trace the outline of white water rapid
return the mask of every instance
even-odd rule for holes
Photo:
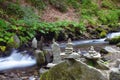
[[[0,58],[0,71],[11,69],[20,68],[28,67],[33,66],[37,63],[36,62],[35,58],[33,58],[27,54],[24,54],[24,55],[18,52],[16,51],[18,50],[14,50],[10,56],[5,58]]]

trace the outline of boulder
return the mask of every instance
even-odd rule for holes
[[[110,46],[107,46],[103,48],[104,52],[109,53],[120,53],[120,51],[119,51],[116,49]]]
[[[120,59],[118,59],[117,58],[115,67],[119,67],[120,63]]]
[[[103,49],[107,52],[109,53],[103,57],[103,58],[107,60],[114,61],[120,58],[120,49],[118,47],[112,46],[113,47],[109,46],[107,46]]]
[[[61,52],[59,44],[56,42],[55,41],[53,38],[53,44],[51,46],[53,54],[53,63],[55,63],[56,64],[61,62],[61,58],[60,54]]]
[[[109,66],[102,61],[103,60],[98,60],[97,63],[98,68],[104,70],[109,70]]]
[[[13,36],[13,37],[15,45],[15,49],[16,48],[20,47],[20,44],[21,42],[18,36],[16,35]]]
[[[21,44],[21,42],[18,36],[16,35],[15,35],[10,38],[9,39],[7,43],[7,46],[10,48],[19,48]]]
[[[63,62],[59,64],[54,66],[55,67],[50,68],[50,70],[41,75],[40,80],[108,80],[108,79],[105,75],[104,77],[104,73],[103,73],[99,70],[93,67],[89,66],[84,63],[80,61],[77,61],[73,59],[68,59]]]
[[[110,80],[120,80],[120,72],[118,68],[113,68],[110,73]]]
[[[36,49],[37,47],[37,43],[38,43],[36,38],[33,38],[31,47]]]
[[[43,52],[44,51],[39,50],[35,50],[35,55],[37,63],[37,66],[40,67],[45,63],[45,56]]]
[[[48,71],[48,69],[42,68],[40,68],[39,73],[42,74]]]
[[[120,41],[120,36],[119,36],[109,39],[109,43],[112,44],[118,44]]]

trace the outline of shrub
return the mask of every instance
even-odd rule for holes
[[[66,12],[67,10],[67,6],[65,5],[65,1],[63,0],[49,0],[50,4],[60,11],[62,12]]]
[[[110,0],[103,0],[102,3],[102,7],[108,8],[112,9],[116,7],[116,5]]]
[[[24,12],[22,10],[20,5],[10,2],[8,2],[7,6],[6,11],[8,15],[13,15],[21,18],[22,16],[23,18]],[[17,15],[16,16],[16,14],[17,14]]]
[[[118,26],[119,16],[119,11],[115,10],[102,10],[98,11],[97,15],[100,17],[98,18],[101,22],[103,24],[111,26]]]
[[[38,9],[41,10],[45,9],[46,5],[45,1],[43,0],[29,0],[27,1],[31,2],[33,6],[36,6],[34,7]]]

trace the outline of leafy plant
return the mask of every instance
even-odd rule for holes
[[[41,10],[45,9],[46,5],[45,1],[43,0],[29,0],[29,3],[30,1],[33,5],[34,6],[38,9]]]
[[[20,17],[20,18],[23,17],[24,14],[24,12],[22,11],[21,6],[17,4],[11,2],[8,2],[8,4],[7,4],[6,12],[8,15],[14,15],[15,16],[16,15],[17,17]],[[17,14],[17,15],[16,14]]]

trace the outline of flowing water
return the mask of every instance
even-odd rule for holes
[[[21,53],[26,53],[26,51],[20,52],[19,52],[16,50],[14,50],[9,57],[4,58],[0,58],[0,71],[11,69],[19,68],[23,68],[33,66],[36,64],[36,59],[31,56],[27,54],[23,54]],[[73,47],[78,48],[83,48],[91,46],[91,45],[99,48],[103,46],[108,45],[108,42],[104,40],[106,40],[108,38],[112,38],[116,36],[119,36],[120,34],[120,32],[115,32],[117,33],[112,33],[108,34],[106,38],[100,39],[85,40],[79,41],[73,41]],[[65,48],[66,44],[67,43],[60,43],[60,47],[63,48]]]
[[[10,56],[5,58],[0,58],[0,71],[1,71],[9,69],[22,68],[33,66],[36,64],[36,61],[34,57],[33,59],[30,55],[26,54],[21,54],[21,53],[25,53],[27,52],[25,51],[24,51],[20,53],[20,52],[17,52],[17,50],[14,50]]]

